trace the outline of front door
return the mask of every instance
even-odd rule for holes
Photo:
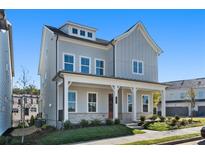
[[[113,118],[113,94],[109,94],[108,99],[108,106],[109,110],[108,108],[109,113],[108,114],[108,118],[111,119]]]

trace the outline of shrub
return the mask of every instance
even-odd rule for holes
[[[84,119],[82,119],[80,123],[80,126],[83,127],[88,127],[89,125],[89,121]]]
[[[150,121],[151,120],[155,121],[158,117],[157,115],[152,115],[154,116],[150,117]]]
[[[176,126],[178,122],[176,119],[172,119],[170,125],[172,126]]]
[[[6,143],[6,137],[2,136],[0,136],[0,145],[5,145]]]
[[[30,119],[30,121],[29,125],[32,126],[34,125],[35,121],[35,119],[33,115],[32,115]]]
[[[167,122],[171,122],[172,118],[170,117],[168,117],[167,120]]]
[[[158,117],[160,118],[160,122],[165,122],[166,118],[163,116]]]
[[[113,120],[111,119],[106,119],[105,123],[106,121],[106,125],[112,125],[113,124]]]
[[[68,120],[64,122],[63,125],[64,129],[68,129],[72,128],[72,123]]]
[[[175,116],[175,120],[178,121],[180,120],[180,117],[179,116]]]
[[[120,119],[115,119],[114,122],[114,124],[120,124]]]
[[[45,124],[40,127],[44,130],[50,127],[48,126],[50,125]]]
[[[193,120],[192,119],[188,119],[188,123],[191,124],[193,123]]]
[[[180,123],[180,125],[185,126],[189,124],[189,122],[185,119],[183,119]]]
[[[157,122],[153,123],[148,126],[148,129],[153,130],[160,131],[164,131],[169,130],[169,125],[165,123]]]
[[[146,129],[148,129],[149,125],[155,123],[152,121],[147,121],[149,122],[145,122],[143,125],[143,128]]]
[[[27,128],[28,126],[29,125],[25,122],[21,122],[18,124],[18,128],[24,128],[22,127]]]
[[[95,119],[91,121],[90,125],[93,126],[100,126],[101,125],[101,121],[97,119]]]
[[[140,116],[140,120],[143,124],[145,122],[146,118],[145,116]]]

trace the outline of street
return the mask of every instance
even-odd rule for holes
[[[205,145],[205,139],[200,139],[200,140],[188,142],[179,144],[177,145]]]

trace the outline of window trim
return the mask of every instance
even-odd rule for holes
[[[87,113],[98,113],[98,94],[99,93],[90,91],[88,92],[87,93]],[[89,112],[89,106],[88,108],[89,103],[89,99],[88,98],[89,94],[96,94],[96,112]]]
[[[132,113],[133,111],[133,100],[131,104],[132,104],[132,112],[129,112],[129,105],[128,101],[128,97],[130,94],[132,98],[132,94],[131,93],[127,93],[127,111],[128,113]]]
[[[93,39],[93,32],[87,31],[87,38]],[[89,36],[89,32],[92,36],[90,38]]]
[[[77,95],[77,90],[68,90],[68,95],[69,93],[70,92],[74,92],[75,94],[76,99],[75,104],[75,112],[69,111],[69,98],[68,101],[68,113],[77,113],[77,101],[78,103],[77,98],[78,98]]]
[[[79,31],[78,33],[79,29],[78,28],[72,27],[72,29],[71,30],[73,35],[79,35]],[[74,28],[75,29],[77,30],[77,33],[73,33]]]
[[[97,61],[96,63],[97,60],[102,61],[104,62],[103,73],[104,74],[99,76],[105,76],[105,60],[104,59],[96,58],[95,59],[95,65],[94,63],[95,67],[95,73],[94,71],[95,75],[97,75],[96,72],[97,66],[96,68]]]
[[[150,111],[149,106],[150,108],[150,95],[146,94],[142,94],[141,97],[141,109],[142,113],[149,113]],[[148,111],[146,112],[143,111],[143,104],[144,106],[143,101],[143,96],[147,96],[148,98]]]
[[[82,73],[84,72],[81,72],[81,66],[82,66],[81,62],[81,58],[85,58],[89,59],[89,73],[87,74],[91,74],[91,57],[85,56],[79,56],[79,72]],[[85,72],[84,74],[86,74]],[[84,66],[84,65],[83,64],[83,66]]]
[[[144,61],[135,59],[132,59],[132,74],[139,75],[144,75]],[[134,72],[134,62],[138,62],[137,63],[138,66],[138,63],[142,63],[142,73],[139,73],[139,71],[140,70],[137,70],[138,72]],[[139,66],[138,68],[139,69]]]
[[[62,66],[63,64],[63,70],[65,70],[66,72],[64,65],[65,64],[64,57],[65,55],[72,56],[73,56],[73,72],[75,72],[75,54],[69,53],[64,52],[63,55],[63,61]]]
[[[80,29],[80,31],[79,35],[82,37],[86,37],[86,31],[82,29]],[[81,32],[84,32],[84,35],[81,35]]]

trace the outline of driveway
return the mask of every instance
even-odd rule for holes
[[[138,134],[130,136],[119,137],[107,139],[98,140],[94,141],[79,143],[77,144],[92,145],[115,145],[124,144],[132,142],[145,140],[161,138],[166,137],[178,135],[182,135],[187,134],[196,133],[200,132],[201,127],[194,127],[192,128],[180,129],[176,130],[164,131],[159,131],[143,130],[147,133],[143,134]]]
[[[176,144],[179,145],[205,145],[205,139],[200,139],[200,140],[189,142],[184,143],[180,144]]]

